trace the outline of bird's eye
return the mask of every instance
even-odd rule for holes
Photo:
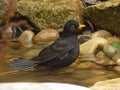
[[[75,26],[73,25],[70,27],[73,29],[75,29]]]

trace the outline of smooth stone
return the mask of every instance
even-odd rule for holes
[[[120,59],[120,53],[119,52],[115,54],[112,58],[112,60],[116,61],[116,60]]]
[[[120,59],[117,59],[116,61],[117,65],[119,65],[120,67]]]
[[[120,72],[120,66],[115,66],[113,69],[118,72]]]
[[[96,52],[98,48],[103,48],[107,43],[108,45],[108,41],[106,39],[102,38],[94,38],[80,45],[80,53],[95,53]]]
[[[92,74],[94,76],[83,80],[81,80],[81,84],[86,85],[92,86],[93,84],[99,81],[106,80],[107,80],[107,77],[105,75],[101,75],[95,76]],[[90,89],[93,90],[95,89]],[[102,90],[104,89],[99,89]]]
[[[116,78],[114,79],[108,80],[100,81],[94,84],[91,88],[93,90],[119,90],[120,89],[119,85],[120,87],[120,78]]]
[[[34,38],[34,42],[47,42],[54,41],[59,38],[59,33],[54,29],[47,29],[40,31]]]
[[[117,50],[114,46],[110,45],[105,45],[103,49],[104,52],[106,56],[110,57],[110,58],[114,56],[117,52]]]
[[[104,70],[91,70],[91,74],[92,73],[95,75],[105,75],[107,72]]]
[[[79,70],[80,69],[104,69],[104,67],[93,62],[80,62],[75,68]]]
[[[32,47],[33,45],[32,46],[32,42],[34,35],[34,33],[33,32],[29,30],[25,30],[18,38],[17,40],[25,47]]]
[[[23,57],[29,59],[30,59],[38,55],[41,50],[39,49],[34,49],[30,50],[26,51],[28,52],[23,53]]]
[[[76,68],[83,69],[90,69],[88,68],[92,67],[93,63],[91,62],[81,62],[79,65],[78,64]]]
[[[107,39],[109,44],[111,44],[113,42],[120,42],[120,38],[119,38],[115,36],[110,36],[112,37],[105,38]]]
[[[109,32],[105,30],[100,30],[96,31],[96,32],[92,34],[92,38],[103,37],[101,38],[106,38],[111,36],[113,35]]]
[[[104,53],[104,52],[101,51],[97,53],[96,56],[96,57],[99,59],[95,62],[102,65],[116,65],[116,62],[113,61],[107,57]]]
[[[80,62],[81,61],[94,61],[98,60],[95,56],[95,54],[91,53],[81,53],[78,57],[78,59],[76,59]]]

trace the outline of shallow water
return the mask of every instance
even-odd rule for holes
[[[8,47],[10,48],[4,47],[6,48],[3,53],[3,50],[0,55],[0,80],[1,84],[3,82],[59,82],[70,83],[79,85],[88,86],[86,87],[92,86],[95,82],[103,80],[115,78],[119,77],[119,74],[115,72],[107,70],[95,70],[87,69],[89,70],[84,69],[74,68],[74,66],[75,65],[60,69],[52,69],[45,67],[35,67],[35,68],[24,71],[16,71],[9,68],[8,65],[10,61],[12,58],[21,57],[23,57],[30,58],[34,56],[31,56],[31,55],[27,57],[28,56],[24,55],[26,51],[28,51],[32,49],[38,49],[38,51],[42,48],[44,47],[40,46],[42,47],[38,46],[38,45],[33,48],[24,48],[19,45],[20,44],[13,43],[13,44]]]

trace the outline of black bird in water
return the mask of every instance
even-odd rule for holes
[[[22,59],[23,58],[14,60],[9,64],[10,68],[17,70],[22,70],[27,69],[31,67],[38,66],[46,66],[54,68],[59,68],[67,66],[71,64],[75,61],[79,54],[79,42],[77,38],[78,32],[80,31],[77,31],[83,27],[85,27],[85,25],[78,25],[80,24],[76,21],[74,20],[70,20],[65,24],[63,32],[61,33],[61,37],[58,39],[51,45],[41,51],[38,56],[35,57],[30,60]]]

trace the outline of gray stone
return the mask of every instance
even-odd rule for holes
[[[114,46],[110,45],[105,45],[103,49],[104,52],[106,56],[110,57],[110,58],[114,56],[117,52],[117,50]]]

